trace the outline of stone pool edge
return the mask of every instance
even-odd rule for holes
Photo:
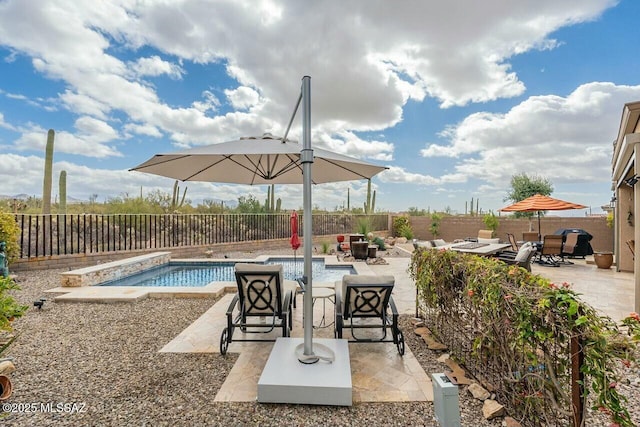
[[[213,282],[205,286],[196,288],[190,287],[143,287],[78,285],[74,286],[62,286],[47,290],[46,293],[55,294],[53,300],[57,302],[99,302],[104,303],[133,302],[148,298],[217,298],[227,293],[237,292],[236,282]],[[244,262],[261,263],[273,258],[294,258],[293,256],[283,255],[261,255],[254,258],[179,258],[171,260],[170,255],[166,261],[207,263],[224,262],[229,263]],[[125,266],[142,260],[136,258],[163,258],[169,252],[158,252],[145,255],[112,262],[61,273],[61,281],[63,276],[68,276],[84,271],[94,274],[101,266],[111,269],[117,267],[119,262]],[[366,274],[374,274],[367,264],[363,262],[341,262],[334,256],[318,256],[312,258],[317,259],[324,259],[325,266],[351,266],[359,275]],[[313,283],[319,287],[323,282]]]

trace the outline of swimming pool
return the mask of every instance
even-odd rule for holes
[[[166,287],[203,287],[212,282],[226,281],[235,282],[234,268],[235,262],[171,262],[122,278],[102,283],[98,286],[134,286],[145,287],[149,286]],[[330,282],[342,279],[344,274],[357,274],[352,266],[326,266],[323,259],[314,259],[312,263],[313,281],[318,282]],[[280,258],[271,258],[264,264],[282,264],[286,280],[295,280],[303,275],[304,265],[302,259]]]

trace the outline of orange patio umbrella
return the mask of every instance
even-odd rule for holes
[[[505,212],[537,212],[538,220],[538,237],[541,238],[540,215],[540,211],[583,209],[587,207],[583,205],[562,200],[539,194],[530,197],[498,210]]]

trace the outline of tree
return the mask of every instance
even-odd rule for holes
[[[520,173],[522,174],[513,175],[510,182],[511,190],[503,200],[515,203],[537,194],[548,196],[553,192],[553,185],[549,180],[543,177],[536,176],[530,177],[525,173]],[[534,212],[515,212],[515,217],[525,217],[530,218],[533,216]]]
[[[250,194],[247,196],[240,196],[238,199],[238,205],[235,210],[236,212],[241,213],[260,213],[264,212],[264,207],[257,199],[254,195]]]

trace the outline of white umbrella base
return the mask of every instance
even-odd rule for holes
[[[313,344],[318,343],[331,349],[335,355],[335,360],[331,363],[321,361],[311,364],[305,364],[300,362],[296,353],[296,347],[304,342],[302,338],[277,338],[258,383],[257,401],[261,403],[283,403],[346,406],[352,406],[352,384],[348,341],[343,339],[314,339]],[[323,355],[322,350],[313,348],[314,354]]]

